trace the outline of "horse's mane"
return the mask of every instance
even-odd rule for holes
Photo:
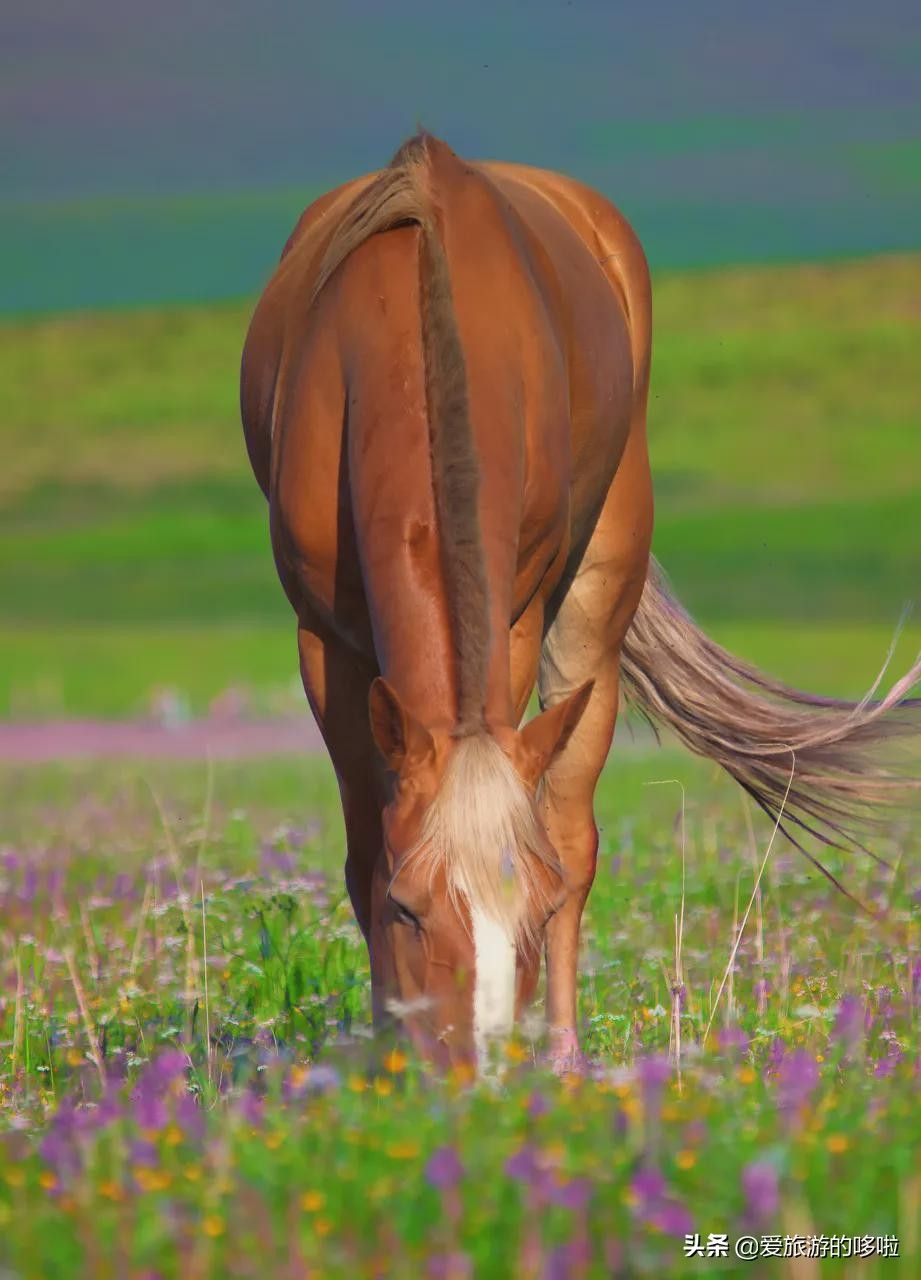
[[[314,282],[313,299],[350,254],[374,234],[401,226],[416,225],[420,228],[419,283],[426,394],[436,514],[455,654],[457,694],[457,732],[461,737],[482,730],[490,643],[488,591],[478,513],[479,472],[469,411],[465,360],[456,319],[449,272],[439,227],[440,215],[432,194],[431,167],[434,149],[453,159],[450,150],[423,131],[402,145],[389,165],[352,201],[340,220],[327,247]]]
[[[420,227],[419,280],[422,343],[435,505],[456,666],[457,702],[456,743],[437,794],[428,811],[416,846],[405,856],[423,861],[432,876],[442,868],[451,900],[481,907],[520,943],[533,943],[541,921],[524,909],[528,899],[539,902],[560,881],[560,866],[542,825],[533,797],[484,723],[490,640],[488,588],[478,512],[479,470],[469,409],[465,360],[455,312],[449,270],[442,239],[442,216],[434,193],[433,166],[460,163],[446,145],[422,132],[402,145],[391,162],[356,197],[340,219],[320,263],[313,290],[314,299],[345,259],[372,235],[408,224]]]
[[[525,947],[538,944],[544,917],[540,911],[526,911],[528,903],[548,910],[563,877],[560,865],[542,823],[534,800],[503,750],[490,734],[467,735],[457,743],[434,801],[428,809],[416,845],[406,854],[403,865],[413,859],[428,870],[431,879],[443,869],[449,899],[457,906],[463,900],[478,906],[504,927],[506,934]]]

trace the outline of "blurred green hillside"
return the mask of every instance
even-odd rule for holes
[[[145,711],[154,688],[173,688],[197,711],[229,686],[246,686],[261,707],[289,696],[296,673],[293,620],[274,574],[263,500],[250,474],[238,421],[237,380],[240,351],[252,303],[70,315],[0,324],[0,431],[5,465],[0,473],[0,715],[129,714]],[[656,550],[683,601],[725,643],[789,679],[823,692],[860,693],[876,674],[904,606],[921,592],[921,391],[917,357],[921,328],[921,254],[818,266],[737,268],[663,275],[655,280],[655,339],[650,435],[657,495]],[[917,621],[903,633],[897,660],[903,667],[921,644],[921,599]]]

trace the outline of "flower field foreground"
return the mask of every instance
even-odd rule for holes
[[[641,802],[608,784],[599,876],[586,929],[582,992],[590,1070],[558,1080],[541,1067],[539,1026],[504,1049],[501,1085],[475,1082],[462,1070],[438,1080],[396,1046],[371,1041],[367,962],[336,868],[342,855],[331,785],[313,787],[313,820],[301,830],[272,829],[280,814],[303,811],[296,798],[258,793],[264,767],[252,773],[252,805],[240,806],[246,771],[223,774],[203,811],[186,806],[187,781],[102,787],[94,798],[64,780],[54,805],[20,809],[0,862],[0,1275],[32,1280],[74,1277],[150,1280],[207,1277],[569,1277],[731,1275],[915,1277],[921,1270],[920,954],[917,943],[916,833],[908,825],[879,843],[890,869],[852,860],[837,869],[884,920],[872,920],[829,889],[800,856],[779,850],[752,893],[769,832],[755,832],[731,790],[696,776],[688,801],[684,874],[674,788],[643,789]],[[754,1236],[767,1254],[798,1238],[807,1257],[738,1261],[733,1243]],[[821,1256],[831,1235],[864,1241],[849,1262]],[[710,1239],[727,1236],[730,1256],[705,1256]],[[727,961],[751,900],[733,965]]]

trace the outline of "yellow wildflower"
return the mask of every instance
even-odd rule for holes
[[[847,1150],[850,1144],[849,1140],[845,1134],[830,1134],[826,1140],[827,1149],[833,1154],[840,1154]]]
[[[641,1113],[642,1107],[638,1098],[631,1096],[626,1096],[621,1101],[621,1109],[629,1119],[635,1119],[639,1117]]]
[[[165,1190],[171,1185],[172,1179],[171,1175],[164,1170],[148,1168],[141,1166],[133,1169],[133,1177],[142,1190],[153,1192]]]
[[[504,1051],[506,1058],[511,1062],[519,1064],[528,1060],[529,1054],[527,1048],[517,1041],[509,1041],[505,1046]]]
[[[309,1074],[309,1067],[296,1065],[291,1068],[289,1078],[291,1086],[296,1089],[301,1088],[307,1081]]]
[[[419,1154],[419,1145],[408,1140],[391,1144],[387,1147],[387,1152],[392,1158],[401,1159],[411,1159],[416,1158]]]
[[[378,1096],[385,1097],[390,1095],[393,1090],[393,1085],[392,1081],[384,1077],[378,1077],[374,1083],[374,1088]]]
[[[696,1163],[697,1158],[695,1153],[691,1150],[683,1149],[676,1154],[675,1162],[679,1169],[686,1170],[693,1168]]]
[[[326,1199],[323,1193],[315,1190],[311,1190],[304,1193],[301,1197],[300,1203],[301,1207],[305,1212],[314,1213],[322,1209],[326,1203]]]
[[[407,1057],[402,1051],[395,1049],[386,1055],[383,1061],[384,1066],[387,1071],[394,1075],[402,1073],[405,1069],[407,1064]]]
[[[57,1185],[57,1179],[54,1173],[49,1170],[43,1170],[40,1174],[38,1179],[40,1186],[47,1190],[53,1190]]]
[[[451,1067],[450,1074],[450,1079],[453,1084],[458,1087],[463,1087],[471,1083],[475,1077],[475,1069],[470,1063],[462,1062],[458,1062]]]
[[[225,1224],[221,1217],[215,1214],[209,1214],[204,1219],[202,1225],[203,1230],[206,1235],[211,1238],[216,1238],[223,1234],[225,1228]]]

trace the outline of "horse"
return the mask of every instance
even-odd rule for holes
[[[550,1059],[559,1071],[578,1067],[577,979],[580,923],[597,865],[594,791],[611,747],[621,696],[695,752],[718,762],[791,837],[807,831],[832,844],[849,840],[869,807],[890,799],[899,779],[868,756],[868,748],[914,727],[907,692],[921,674],[920,662],[884,698],[854,704],[793,691],[731,655],[707,637],[676,601],[650,552],[654,505],[645,427],[651,356],[651,284],[644,250],[629,223],[607,198],[572,178],[519,164],[467,161],[423,131],[403,144],[387,167],[347,182],[317,199],[300,217],[250,321],[241,366],[241,412],[249,461],[268,503],[270,538],[280,581],[294,612],[302,682],[337,776],[346,833],[345,884],[370,955],[374,1025],[398,1025],[425,1058],[441,1066],[464,1062],[489,1072],[497,1048],[535,996],[544,952]],[[541,711],[522,723],[536,683]]]

